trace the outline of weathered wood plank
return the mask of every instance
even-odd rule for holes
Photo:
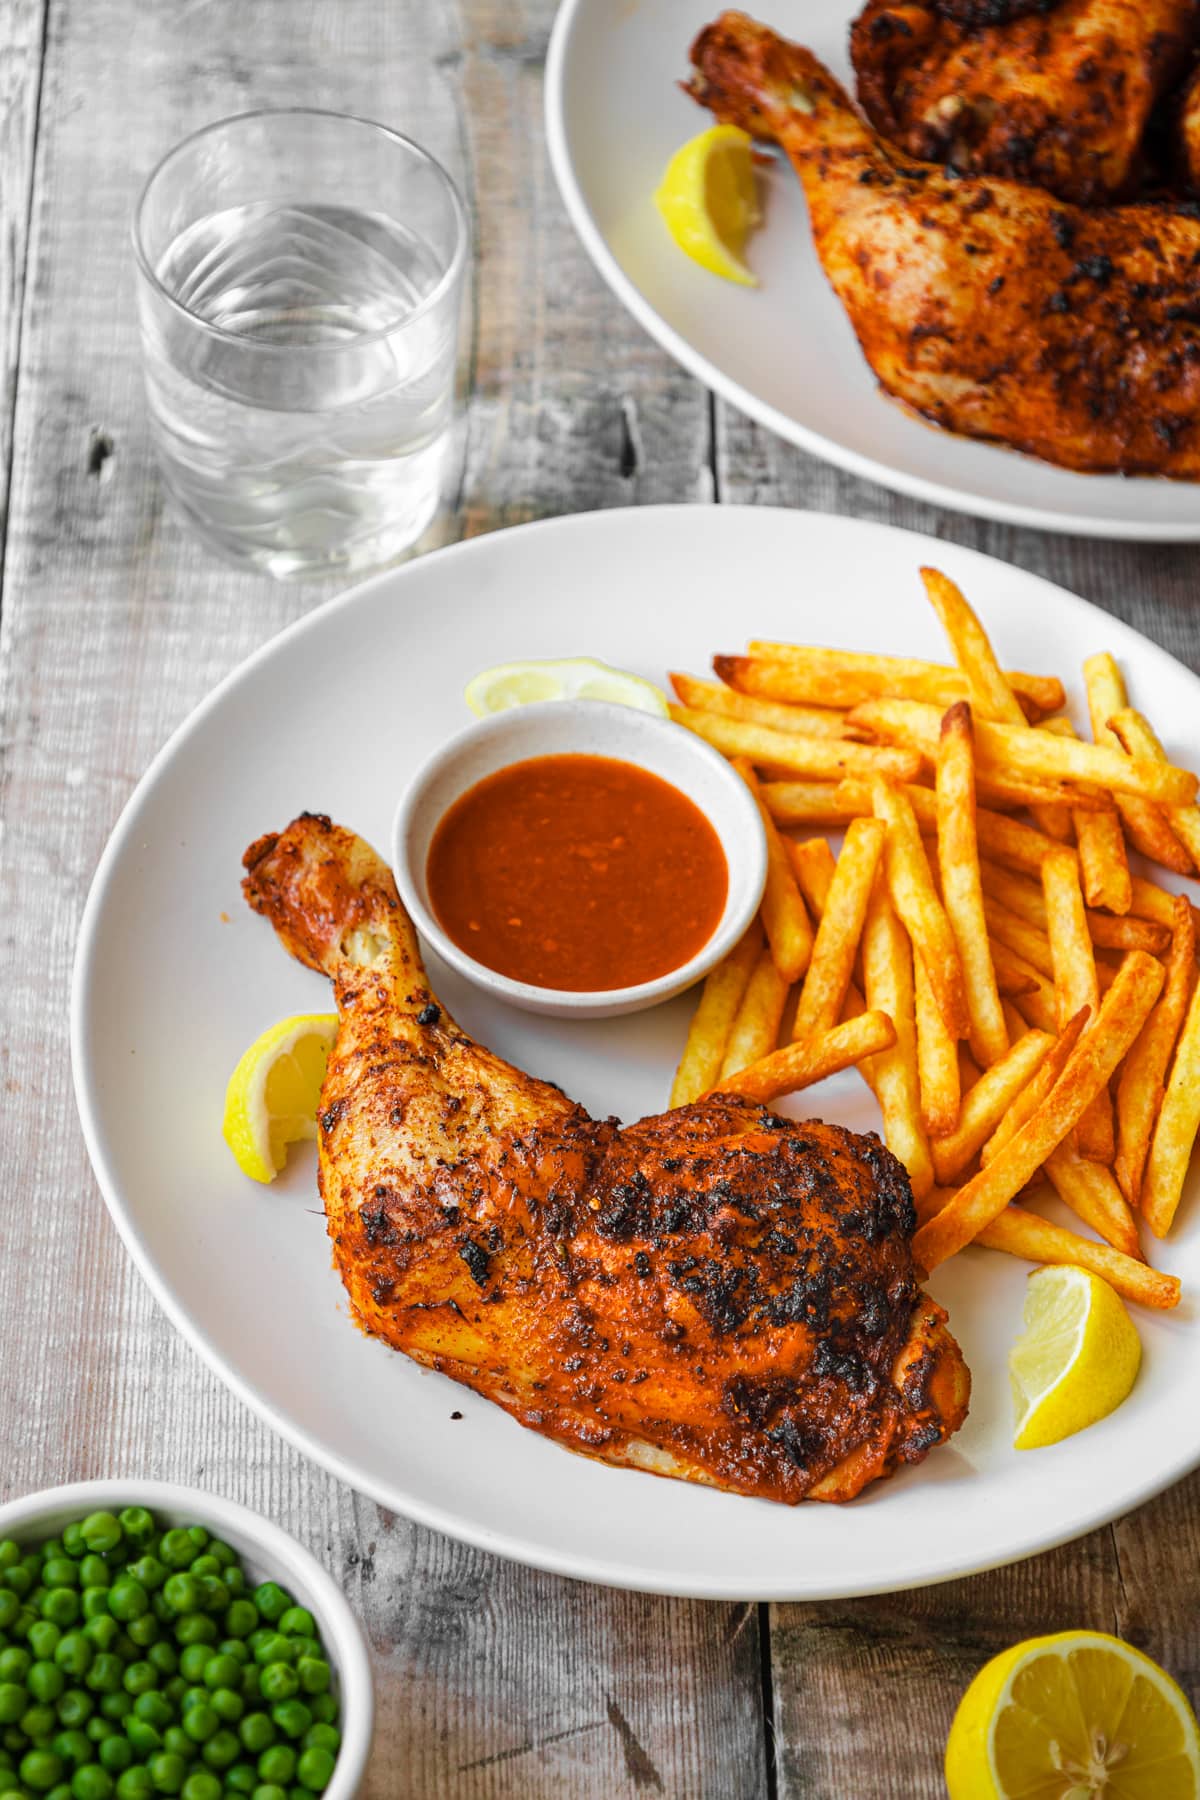
[[[0,550],[2,554],[23,301],[37,115],[42,61],[45,0],[0,0],[0,169],[4,170],[0,187]]]
[[[432,146],[464,182],[483,221],[476,394],[469,410],[461,515],[441,535],[573,507],[704,494],[708,451],[707,400],[629,325],[589,272],[551,192],[541,141],[540,67],[553,5],[432,7],[419,0],[268,0],[249,10],[232,0],[135,8],[131,0],[52,1],[24,341],[7,605],[0,634],[5,839],[0,871],[6,978],[1,1000],[8,1108],[0,1241],[0,1413],[6,1420],[0,1494],[114,1471],[179,1478],[231,1494],[284,1521],[340,1575],[369,1628],[378,1673],[379,1731],[367,1793],[379,1800],[502,1795],[758,1794],[763,1753],[756,1609],[673,1604],[542,1577],[497,1562],[387,1515],[308,1464],[235,1402],[172,1331],[122,1252],[96,1194],[73,1120],[67,1061],[66,999],[73,935],[91,871],[120,805],[166,733],[231,665],[320,596],[227,572],[193,545],[161,502],[143,419],[127,247],[127,220],[141,176],[184,131],[224,113],[291,100],[344,108],[391,122]],[[186,1020],[181,1020],[181,1083],[186,1083]]]

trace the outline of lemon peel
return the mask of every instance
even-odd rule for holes
[[[690,258],[714,274],[739,285],[758,286],[757,279],[742,258],[747,236],[761,221],[749,135],[734,125],[716,125],[688,141],[672,156],[654,199],[674,241]]]
[[[263,1032],[241,1056],[227,1085],[222,1133],[243,1174],[262,1183],[272,1182],[285,1165],[288,1144],[317,1137],[316,1121],[320,1092],[338,1024],[336,1015],[308,1014],[288,1016]]]

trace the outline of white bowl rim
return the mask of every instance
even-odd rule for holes
[[[448,965],[482,989],[517,1006],[547,1008],[566,1013],[603,1008],[607,1014],[636,1009],[677,994],[700,979],[733,948],[748,927],[760,903],[767,875],[766,838],[754,799],[726,758],[697,734],[657,714],[613,702],[578,698],[544,701],[507,708],[474,720],[438,746],[411,776],[400,798],[391,831],[392,866],[403,903],[418,931]],[[607,714],[624,729],[670,732],[684,755],[693,755],[735,796],[744,797],[745,832],[736,845],[714,820],[709,820],[722,845],[732,877],[733,856],[753,864],[744,900],[735,911],[727,908],[714,931],[692,958],[652,980],[613,989],[577,990],[544,987],[505,976],[473,958],[451,938],[423,900],[419,884],[405,854],[409,824],[426,789],[449,762],[470,744],[515,731],[535,711],[557,717],[578,716],[585,707],[589,717]],[[570,754],[558,749],[547,754]]]
[[[0,1501],[0,1537],[15,1537],[60,1514],[143,1505],[152,1511],[165,1509],[194,1515],[194,1522],[224,1532],[231,1528],[260,1545],[266,1562],[277,1562],[286,1580],[291,1575],[305,1585],[339,1680],[341,1708],[339,1724],[342,1740],[330,1781],[321,1800],[352,1800],[363,1780],[373,1738],[374,1714],[373,1683],[364,1630],[341,1589],[318,1560],[297,1538],[263,1514],[209,1490],[133,1476],[76,1481]]]

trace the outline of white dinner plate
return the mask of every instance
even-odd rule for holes
[[[662,507],[566,517],[477,538],[378,577],[303,618],[224,682],[169,742],[134,793],[101,860],[80,930],[73,998],[73,1056],[80,1113],[97,1177],[127,1247],[173,1321],[233,1389],[305,1452],[384,1505],[485,1548],[564,1574],[688,1596],[811,1598],[898,1589],[1003,1563],[1073,1536],[1131,1507],[1200,1462],[1200,1329],[1190,1296],[1173,1315],[1137,1314],[1146,1359],[1133,1396],[1110,1418],[1061,1447],[1015,1454],[1005,1357],[1020,1326],[1026,1264],[974,1249],[937,1270],[930,1289],[947,1307],[975,1379],[970,1420],[950,1444],[846,1506],[785,1507],[600,1465],[520,1427],[501,1410],[356,1331],[331,1263],[307,1145],[271,1189],[240,1175],[220,1137],[224,1085],[243,1047],[282,1014],[329,1009],[327,984],[291,960],[239,894],[242,850],[304,809],[325,811],[385,849],[395,802],[415,764],[465,722],[464,684],[479,668],[516,656],[594,655],[661,681],[669,668],[703,671],[711,654],[759,635],[945,658],[916,570],[933,560],[966,588],[1011,666],[1063,673],[1077,707],[1083,655],[1110,647],[1173,750],[1196,760],[1200,681],[1114,619],[1039,579],[965,549],[878,526],[783,510]],[[594,1023],[536,1018],[491,1000],[430,960],[433,983],[464,1027],[520,1066],[558,1082],[596,1114],[633,1118],[663,1109],[691,1007],[689,996],[647,1013]],[[850,1071],[792,1107],[866,1130],[879,1124],[866,1087]],[[1200,1288],[1200,1206],[1190,1205],[1160,1261]]]
[[[749,259],[762,284],[756,291],[734,286],[701,269],[674,246],[651,198],[672,153],[712,119],[677,88],[689,69],[688,50],[698,30],[722,11],[718,0],[562,0],[547,64],[546,117],[551,161],[570,216],[599,272],[643,327],[701,381],[782,437],[847,469],[923,500],[1021,525],[1113,538],[1200,541],[1200,488],[1187,482],[1074,474],[1012,451],[949,435],[910,414],[880,391],[813,250],[801,187],[784,160],[762,173],[767,221],[751,242]],[[760,0],[754,10],[782,34],[811,47],[846,83],[851,81],[846,36],[862,0]]]

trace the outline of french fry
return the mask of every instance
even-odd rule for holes
[[[1003,1006],[1004,998],[1012,998],[1037,991],[1042,984],[1039,973],[997,940],[989,937],[988,946]],[[1021,1035],[1026,1027],[1022,1026]]]
[[[851,822],[823,904],[812,955],[801,992],[794,1030],[796,1040],[832,1029],[839,1019],[851,976],[887,828],[877,819],[862,819]]]
[[[957,703],[947,711],[942,723],[936,771],[938,854],[943,902],[955,939],[961,962],[972,1052],[982,1067],[993,1063],[1007,1052],[1008,1042],[984,914],[976,829],[975,783],[971,712],[967,704]]]
[[[957,1127],[953,1133],[932,1140],[931,1150],[936,1182],[945,1187],[955,1181],[996,1128],[1007,1110],[1026,1087],[1056,1042],[1048,1033],[1030,1030],[1017,1040],[1003,1058],[991,1065],[963,1098]]]
[[[733,1024],[764,940],[757,916],[736,946],[707,974],[673,1083],[669,1103],[674,1108],[694,1100],[711,1088],[721,1069]]]
[[[979,720],[975,724],[976,768],[981,779],[992,773],[1053,781],[1078,781],[1140,796],[1163,804],[1186,805],[1195,800],[1198,784],[1196,776],[1169,763],[1125,756],[1119,749],[1062,736],[1035,728]],[[941,716],[936,707],[905,700],[876,700],[856,706],[849,713],[849,723],[869,729],[890,742],[909,747],[931,760],[935,759]]]
[[[1079,854],[1085,898],[1090,906],[1105,907],[1119,915],[1128,912],[1131,896],[1131,880],[1121,823],[1112,798],[1100,789],[1087,790],[1097,810],[1088,810],[1077,804],[1071,817]],[[1068,718],[1043,721],[1042,729],[1073,737],[1078,735]]]
[[[1042,1103],[1056,1082],[1090,1015],[1082,1010],[1057,1035],[1031,1078],[1015,1097],[999,1120],[992,1134],[980,1147],[980,1161],[985,1165],[992,1160],[998,1151],[1028,1120]]]
[[[767,853],[767,876],[761,906],[761,915],[768,942],[781,978],[788,984],[798,980],[808,965],[813,946],[813,930],[794,875],[786,847],[761,797],[758,781],[750,764],[739,757],[734,764],[754,796],[763,822]]]
[[[1191,858],[1175,836],[1161,811],[1150,802],[1136,796],[1114,793],[1114,800],[1125,830],[1135,848],[1150,859],[1183,875],[1191,874]],[[1108,720],[1128,706],[1124,681],[1113,657],[1106,652],[1086,659],[1083,665],[1093,737],[1098,744],[1119,748],[1119,741],[1108,725]]]
[[[827,903],[829,890],[836,871],[836,860],[828,840],[822,837],[799,841],[786,841],[786,847],[797,882],[813,917],[819,921],[822,917]]]
[[[1171,1227],[1180,1199],[1200,1121],[1200,985],[1194,988],[1177,1043],[1145,1169],[1140,1199],[1141,1209],[1152,1231],[1161,1239]]]
[[[925,1193],[933,1183],[933,1171],[927,1138],[921,1120],[916,1050],[912,945],[892,905],[883,869],[878,870],[861,939],[866,1005],[891,1017],[896,1035],[895,1045],[874,1057],[866,1064],[883,1116],[885,1142],[907,1168],[914,1194]]]
[[[1171,942],[1170,926],[1130,913],[1117,917],[1090,907],[1086,909],[1087,928],[1094,947],[1108,949],[1142,949],[1156,955],[1162,954]],[[981,860],[981,878],[985,894],[1045,933],[1047,916],[1043,891],[1029,880],[994,863]],[[1168,898],[1167,917],[1171,917]]]
[[[1117,1143],[1114,1172],[1129,1205],[1138,1206],[1146,1157],[1164,1093],[1166,1072],[1196,979],[1196,930],[1191,908],[1183,898],[1175,900],[1176,928],[1166,960],[1166,979],[1162,995],[1121,1067],[1115,1102]]]
[[[1044,861],[1042,879],[1060,1029],[1084,1007],[1095,1017],[1098,1012],[1100,991],[1099,977],[1085,914],[1078,860],[1074,852],[1064,849]],[[1109,1094],[1104,1090],[1096,1098],[1079,1123],[1077,1137],[1080,1154],[1096,1162],[1111,1163],[1116,1151],[1112,1109]]]
[[[975,1241],[987,1247],[1040,1264],[1065,1264],[1081,1267],[1101,1277],[1125,1298],[1158,1310],[1169,1310],[1178,1304],[1181,1291],[1178,1278],[1155,1270],[1107,1246],[1083,1237],[1045,1219],[1023,1206],[1008,1205],[979,1233]]]
[[[714,1085],[721,1086],[726,1078],[759,1061],[776,1048],[780,1024],[790,985],[779,972],[771,952],[768,947],[759,953],[730,1029],[724,1056]]]
[[[983,903],[986,921],[991,938],[1003,944],[1035,969],[1042,976],[1052,981],[1054,977],[1054,964],[1048,936],[1045,930],[1032,925],[993,899],[985,891]]]
[[[913,1239],[913,1258],[928,1272],[965,1245],[996,1217],[1072,1130],[1095,1097],[1104,1088],[1136,1036],[1158,996],[1165,976],[1160,962],[1143,952],[1130,952],[1101,1007],[1095,1026],[1080,1037],[1053,1089],[1023,1127],[998,1152]]]
[[[1081,1156],[1068,1141],[1064,1141],[1046,1158],[1045,1171],[1060,1197],[1078,1217],[1108,1243],[1130,1257],[1142,1259],[1141,1247],[1132,1213],[1110,1169],[1103,1164]]]
[[[874,815],[888,826],[882,862],[892,903],[911,937],[915,954],[921,956],[949,1034],[956,1040],[968,1035],[969,1026],[962,969],[954,934],[936,891],[912,806],[902,791],[879,776],[873,784]]]
[[[890,695],[919,699],[944,708],[969,696],[965,679],[958,669],[916,659],[750,640],[748,657],[714,657],[714,667],[722,679],[748,692],[764,692],[767,685],[776,684],[771,697],[787,698],[780,689],[787,683],[797,699],[808,699],[824,705],[851,706],[863,699]],[[1066,704],[1063,686],[1056,678],[1009,671],[1007,677],[1018,697],[1029,702],[1032,710],[1042,714],[1057,712]]]
[[[895,1044],[896,1035],[891,1019],[880,1011],[865,1011],[854,1018],[784,1046],[737,1073],[721,1079],[719,1091],[737,1094],[762,1104],[800,1090],[876,1054],[887,1051]]]
[[[1118,712],[1107,723],[1129,755],[1167,763],[1166,752],[1150,724],[1140,712],[1127,708]],[[1171,806],[1164,809],[1168,825],[1187,851],[1196,867],[1200,870],[1200,807],[1193,805]]]
[[[949,1034],[922,959],[918,955],[914,959],[914,997],[921,1118],[928,1136],[944,1136],[955,1130],[958,1121],[960,1102],[960,1083],[957,1041]]]
[[[842,792],[855,784],[846,784],[768,780],[761,784],[762,797],[776,823],[783,826],[839,826],[870,813],[869,793],[862,783],[864,799],[860,804],[855,795]]]
[[[669,713],[674,722],[688,728],[729,757],[744,757],[754,764],[768,765],[803,776],[836,780],[851,774],[885,774],[901,781],[916,779],[922,762],[918,752],[811,735],[794,731],[788,732],[671,703]]]
[[[683,673],[672,672],[669,678],[678,699],[683,706],[785,731],[797,731],[820,737],[840,738],[845,735],[844,713],[826,708],[809,708],[774,702],[743,694],[720,683],[706,681]]]
[[[1001,1002],[1009,1035],[1010,1043],[1017,1041],[1029,1029],[1045,1029],[1040,1026],[1032,1026],[1017,1010],[1015,1005],[1010,1001],[1006,999]]]
[[[1174,929],[1174,901],[1176,896],[1157,884],[1135,875],[1132,879],[1133,893],[1131,911],[1134,915]],[[1191,913],[1200,940],[1200,910],[1189,902]]]
[[[1052,985],[1043,981],[1038,972],[1016,959],[1015,966],[1019,968],[1023,967],[1034,975],[1034,986],[1027,991],[1013,993],[1009,1003],[1025,1022],[1025,1026],[1046,1031],[1053,1035],[1058,1031],[1057,1001]],[[1000,959],[999,949],[993,939],[993,954],[999,969]]]

